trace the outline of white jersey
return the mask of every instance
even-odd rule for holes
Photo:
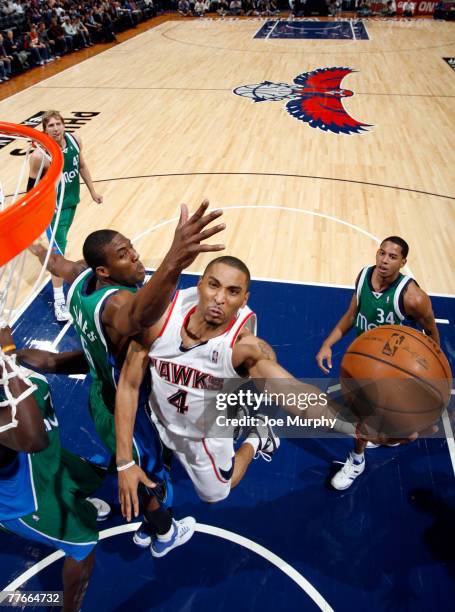
[[[216,417],[215,398],[217,394],[231,388],[233,379],[240,379],[232,364],[232,353],[234,344],[239,333],[245,326],[255,334],[256,328],[256,316],[247,305],[240,309],[228,328],[223,334],[188,349],[182,346],[181,329],[195,310],[198,302],[197,287],[177,291],[171,306],[169,313],[160,334],[151,347],[149,354],[152,379],[152,390],[150,398],[150,405],[159,422],[172,433],[190,438],[201,439],[207,435]]]

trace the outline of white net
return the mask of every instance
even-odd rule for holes
[[[23,251],[0,268],[0,329],[13,325],[24,307],[36,293],[43,281],[46,271],[47,265],[53,246],[64,195],[64,181],[60,180],[59,198],[57,203],[52,234],[49,239],[46,258],[42,266],[27,250]],[[36,387],[32,384],[16,362],[16,355],[7,355],[0,345],[0,393],[4,400],[0,401],[0,408],[10,407],[11,413],[9,422],[0,426],[0,433],[18,425],[16,417],[18,403],[24,399],[34,391]],[[41,152],[41,165],[35,182],[36,186],[42,178],[47,159],[51,160],[50,155],[41,144],[34,141],[28,136],[14,135],[14,140],[19,142],[26,150],[19,168],[15,167],[15,182],[8,177],[10,190],[6,188],[0,179],[0,211],[6,211],[7,207],[13,205],[26,190],[30,155],[34,149],[38,148]],[[9,382],[16,377],[24,382],[27,389],[16,398],[11,391]]]
[[[0,393],[5,399],[0,402],[0,408],[9,407],[11,411],[11,416],[10,421],[3,425],[0,424],[0,433],[8,430],[17,427],[18,421],[16,418],[18,404],[34,392],[37,387],[28,378],[16,362],[16,355],[7,355],[1,351],[0,360],[0,369],[1,373],[0,384],[1,389]],[[13,394],[10,388],[10,381],[15,378],[19,379],[25,384],[25,389],[18,395]]]
[[[11,325],[17,317],[20,309],[36,292],[44,277],[47,265],[55,240],[55,235],[61,211],[64,193],[64,182],[60,180],[60,188],[52,234],[49,239],[47,255],[44,264],[38,268],[39,272],[36,275],[36,267],[27,255],[27,251],[22,252],[6,264],[0,268],[0,326]],[[35,181],[36,186],[42,177],[45,160],[50,158],[47,152],[38,144],[25,137],[20,140],[25,140],[27,147],[13,194],[7,204],[2,186],[0,181],[0,210],[5,210],[7,205],[13,205],[21,194],[21,190],[29,163],[29,157],[33,148],[39,148],[42,152],[41,166]],[[25,278],[24,271],[26,258],[27,262],[28,282],[24,283]],[[30,273],[29,268],[35,269],[35,273]]]

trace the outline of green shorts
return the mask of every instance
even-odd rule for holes
[[[97,512],[94,506],[86,500],[102,483],[105,471],[85,460],[62,448],[61,453],[61,463],[57,474],[50,482],[47,487],[42,489],[36,488],[35,492],[37,504],[37,510],[18,519],[2,521],[2,525],[8,530],[29,539],[35,540],[63,550],[67,555],[81,561],[92,551],[98,540],[97,517]]]
[[[67,236],[74,219],[77,206],[66,208],[61,210],[59,221],[56,232],[54,246],[53,248],[54,252],[64,255],[67,244]],[[56,216],[54,213],[51,223],[46,232],[49,239],[50,239],[55,222]]]

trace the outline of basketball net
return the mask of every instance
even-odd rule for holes
[[[12,257],[0,266],[0,329],[12,324],[17,315],[17,304],[19,292],[22,285],[25,259],[27,242],[35,240],[49,224],[55,209],[55,218],[45,260],[41,267],[37,278],[23,303],[27,302],[34,295],[44,276],[53,247],[64,195],[64,181],[61,175],[62,167],[62,155],[57,144],[48,137],[30,128],[8,124],[0,124],[0,134],[8,136],[12,133],[15,140],[24,140],[27,148],[11,200],[7,206],[5,190],[0,181],[0,217],[3,245],[10,241]],[[0,407],[10,407],[11,413],[10,422],[0,426],[0,433],[19,426],[16,417],[18,404],[35,391],[36,387],[28,378],[24,370],[16,361],[16,355],[6,355],[0,345],[0,388],[1,396]],[[19,197],[29,163],[30,152],[37,147],[42,151],[41,165],[33,189],[23,197]],[[10,382],[14,377],[24,382],[25,389],[19,396],[15,396],[10,389]],[[58,201],[55,208],[56,198],[55,187],[58,181],[60,188]],[[44,164],[46,159],[50,161],[50,166],[43,177]],[[2,256],[2,260],[9,258],[7,254]]]

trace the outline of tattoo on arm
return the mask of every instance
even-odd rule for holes
[[[273,349],[265,342],[259,339],[258,339],[257,343],[257,347],[258,347],[261,353],[262,357],[268,360],[271,360],[275,358],[275,355]]]

